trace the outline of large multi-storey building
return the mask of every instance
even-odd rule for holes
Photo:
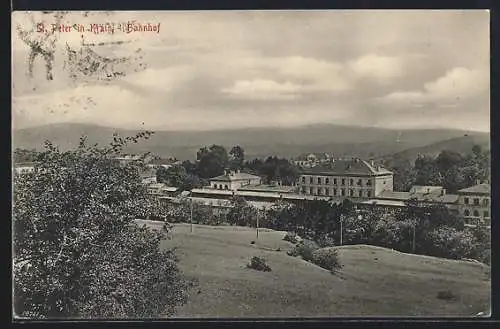
[[[336,199],[367,199],[376,197],[384,191],[393,191],[393,173],[379,166],[360,159],[355,158],[347,160],[334,160],[330,163],[305,169],[299,179],[299,190],[302,195],[327,196]]]
[[[466,224],[474,226],[480,224],[490,225],[491,215],[490,209],[491,197],[491,193],[490,184],[483,183],[468,188],[462,189],[458,191],[458,212],[464,219]]]

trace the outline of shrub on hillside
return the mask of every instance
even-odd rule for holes
[[[287,232],[289,233],[286,233],[283,239],[285,241],[295,244],[299,243],[303,240],[296,234],[291,232]]]
[[[318,248],[319,250],[319,245],[313,241],[309,240],[305,240],[300,243],[293,249],[288,252],[288,255],[296,257],[296,256],[300,256],[303,259],[307,261],[312,261],[313,259],[313,254]]]
[[[342,268],[337,249],[329,247],[331,248],[325,248],[319,249],[313,252],[312,258],[312,262],[317,265],[334,273],[338,271]]]
[[[316,240],[318,244],[321,248],[333,247],[335,246],[335,242],[334,239],[327,235],[323,235]]]
[[[247,265],[248,268],[255,269],[255,270],[268,272],[272,270],[271,269],[264,259],[256,256],[253,256],[250,261]]]

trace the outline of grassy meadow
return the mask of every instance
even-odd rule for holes
[[[261,229],[257,240],[255,229],[244,227],[194,225],[194,230],[191,234],[189,224],[176,224],[169,240],[163,241],[163,247],[168,248],[176,247],[180,260],[180,267],[188,277],[196,279],[198,283],[190,292],[188,303],[178,309],[176,317],[290,317],[413,316],[432,316],[469,317],[481,312],[489,314],[490,306],[490,280],[488,268],[481,264],[400,253],[389,249],[363,245],[337,247],[343,267],[339,274],[333,275],[328,271],[296,257],[287,256],[286,252],[293,248],[292,244],[282,240],[285,232]],[[271,268],[272,272],[262,272],[247,268],[246,265],[252,256],[264,257]],[[438,292],[450,290],[454,296],[450,301],[437,298]]]

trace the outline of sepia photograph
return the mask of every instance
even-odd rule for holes
[[[12,319],[17,320],[279,319],[310,318],[474,318],[491,316],[490,18],[489,10],[216,10],[210,11],[15,11],[11,13],[12,63],[11,153],[12,185]]]

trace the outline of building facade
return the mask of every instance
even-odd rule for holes
[[[478,184],[468,188],[462,189],[458,191],[458,212],[468,226],[474,226],[479,224],[483,224],[489,226],[491,222],[491,189],[490,184]]]
[[[379,166],[360,159],[353,159],[349,160],[335,160],[328,164],[305,169],[299,178],[299,190],[301,195],[310,195],[326,197],[330,197],[334,199],[367,199],[377,197],[382,191],[393,191],[393,173]]]
[[[238,171],[226,171],[223,175],[215,177],[210,179],[210,186],[212,189],[225,190],[236,190],[243,187],[251,185],[260,185],[262,181],[261,177]]]

